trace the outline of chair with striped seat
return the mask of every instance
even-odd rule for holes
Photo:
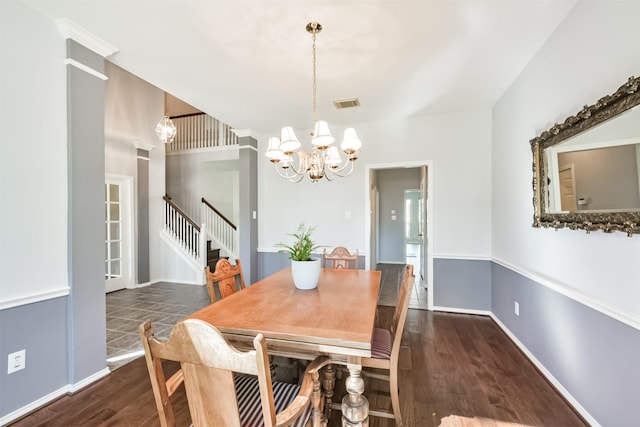
[[[323,424],[321,387],[319,377],[320,369],[331,362],[327,357],[322,356],[310,363],[304,375],[301,385],[272,381],[269,369],[266,342],[262,335],[258,334],[253,341],[253,349],[246,352],[237,351],[214,326],[196,319],[188,319],[177,323],[166,341],[155,338],[151,322],[140,324],[139,331],[143,343],[146,361],[161,426],[175,426],[175,420],[171,397],[178,388],[184,384],[193,427],[249,427],[282,425],[299,427],[308,425],[319,426]],[[180,361],[181,369],[167,380],[163,368],[163,360]]]
[[[221,299],[226,297],[237,291],[245,288],[245,284],[240,259],[236,259],[234,266],[228,260],[223,258],[217,261],[214,272],[211,272],[209,266],[205,267],[208,291],[211,303],[215,303],[217,299],[216,296],[215,285],[217,284],[219,294]]]
[[[398,361],[401,341],[414,282],[413,265],[406,265],[398,295],[390,330],[378,328],[374,328],[372,340],[372,358],[362,358],[362,368],[372,368],[388,371],[388,375],[380,376],[364,371],[366,376],[382,378],[390,382],[390,393],[393,413],[372,409],[369,414],[391,418],[395,418],[397,426],[402,426],[402,421],[399,402],[398,377]]]

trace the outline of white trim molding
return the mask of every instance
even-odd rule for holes
[[[632,327],[640,331],[640,319],[630,313],[626,313],[621,309],[593,297],[585,293],[566,284],[547,277],[542,276],[524,268],[515,266],[503,260],[493,258],[492,261],[533,281],[548,288],[553,291],[565,296]]]
[[[240,150],[245,149],[249,149],[254,151],[259,152],[258,148],[250,145],[239,145],[238,148]]]
[[[64,61],[65,65],[70,65],[75,67],[79,69],[104,81],[108,80],[107,76],[82,63],[81,63],[73,59],[69,58]]]
[[[70,293],[70,287],[66,286],[62,288],[57,290],[55,290],[41,293],[37,293],[16,298],[5,300],[0,300],[0,310],[16,307],[39,302],[44,301],[50,300],[56,298],[68,296]]]
[[[232,129],[232,132],[236,134],[236,136],[241,137],[249,137],[253,136],[251,134],[252,130],[250,129]]]
[[[140,140],[130,140],[131,143],[136,149],[140,149],[148,151],[152,151],[156,146],[150,143]]]
[[[75,384],[68,384],[32,402],[27,405],[16,410],[0,418],[0,425],[4,426],[17,419],[34,411],[39,409],[64,395],[75,392],[91,384],[107,375],[111,372],[107,367],[103,369]]]
[[[488,256],[471,255],[455,254],[434,254],[433,257],[435,259],[441,259],[464,260],[469,260],[476,261],[474,260],[483,261],[492,261],[492,258]]]
[[[114,54],[119,51],[117,48],[96,36],[67,18],[58,18],[55,22],[59,30],[65,39],[71,39],[75,41],[105,58]]]
[[[493,316],[493,312],[486,310],[480,310],[472,309],[458,308],[442,306],[433,306],[433,311],[453,313],[460,314],[479,315],[486,316]]]

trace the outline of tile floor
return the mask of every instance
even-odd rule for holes
[[[134,289],[127,289],[108,293],[106,297],[107,327],[107,366],[113,370],[142,355],[142,346],[138,333],[138,328],[141,323],[148,320],[152,321],[156,335],[160,337],[167,337],[173,327],[180,319],[209,304],[209,298],[206,286],[191,285],[161,282],[150,286]],[[381,287],[378,304],[383,305],[394,306],[404,266],[392,264],[379,264],[378,269],[382,271]],[[410,304],[410,308],[426,309],[426,289],[416,282]]]
[[[138,333],[138,326],[143,322],[149,320],[153,322],[155,334],[160,337],[167,337],[171,329],[180,319],[209,304],[209,298],[205,284],[201,286],[160,282],[149,286],[135,289],[127,289],[108,293],[106,297],[107,329],[107,365],[112,370],[142,355],[142,346]]]

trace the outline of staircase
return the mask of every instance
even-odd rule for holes
[[[165,216],[163,232],[164,240],[172,246],[185,261],[189,264],[196,274],[200,283],[206,283],[204,268],[208,265],[211,271],[215,271],[215,265],[220,258],[228,259],[230,255],[237,259],[237,254],[235,250],[237,246],[237,227],[226,218],[203,198],[203,214],[204,222],[201,226],[195,223],[188,215],[173,202],[170,196],[166,195],[163,199],[165,203]]]
[[[204,268],[208,265],[213,272],[217,261],[222,258],[238,258],[238,231],[236,225],[202,197],[199,213],[196,206],[189,205],[188,212],[195,217],[199,217],[199,224],[172,202],[168,195],[163,198],[165,202],[165,219],[162,237],[168,243],[199,277],[205,284]],[[219,149],[226,150],[232,147],[238,147],[238,137],[230,126],[204,113],[197,113],[171,117],[177,129],[176,137],[172,143],[164,145],[167,155],[190,153],[211,152]]]
[[[226,256],[220,257],[221,248],[212,248],[212,240],[207,240],[207,254],[206,263],[212,273],[215,271],[215,265],[219,259],[227,259],[230,258]]]
[[[206,227],[207,233],[207,238],[215,242],[216,246],[221,248],[223,252],[237,259],[238,255],[238,233],[236,225],[227,218],[203,197],[201,200],[201,219]]]

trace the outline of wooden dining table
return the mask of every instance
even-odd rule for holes
[[[299,290],[294,286],[290,266],[273,274],[231,295],[192,314],[187,317],[206,321],[221,331],[229,341],[240,348],[248,348],[253,338],[260,332],[267,340],[268,354],[310,360],[320,355],[328,355],[335,364],[346,365],[349,372],[345,385],[347,393],[342,400],[342,424],[348,426],[368,425],[368,402],[364,395],[364,382],[361,375],[361,357],[371,357],[371,341],[374,325],[381,275],[381,271],[342,269],[322,269],[317,288],[310,290]],[[331,408],[335,375],[333,367],[329,366],[325,373],[324,384],[327,407]]]

